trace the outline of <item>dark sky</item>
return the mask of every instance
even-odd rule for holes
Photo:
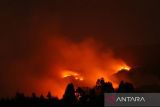
[[[92,38],[102,44],[104,48],[109,47],[114,51],[116,56],[124,59],[129,65],[134,66],[145,66],[152,65],[157,66],[159,65],[160,53],[160,0],[115,0],[73,0],[1,0],[0,3],[0,57],[0,73],[3,78],[8,74],[12,75],[11,66],[16,62],[24,62],[28,59],[36,55],[43,46],[46,40],[53,37],[61,37],[66,38],[76,43],[81,41],[87,38]],[[6,83],[4,79],[0,79],[1,83],[0,85],[4,87],[8,84],[14,86],[14,84]]]
[[[29,36],[25,33],[29,33],[31,34],[35,33],[39,33],[39,31],[43,29],[43,31],[51,34],[56,33],[60,33],[72,38],[78,40],[82,38],[87,35],[89,35],[101,40],[107,41],[111,45],[142,45],[159,44],[159,32],[160,34],[159,27],[160,22],[159,20],[160,16],[159,9],[159,2],[154,0],[152,1],[143,0],[139,1],[117,1],[111,0],[113,1],[99,0],[101,1],[95,0],[66,0],[68,1],[62,0],[44,1],[42,0],[37,1],[27,0],[28,1],[18,0],[15,1],[11,0],[2,0],[1,7],[1,22],[2,20],[1,28],[4,34],[8,35],[8,38],[12,38],[16,39],[16,37],[23,34]],[[24,36],[18,39],[26,38]]]
[[[131,0],[121,1],[91,0],[66,0],[68,1],[62,0],[44,0],[46,1],[41,0],[37,1],[29,0],[26,1],[22,0],[15,0],[17,1],[9,0],[1,0],[1,27],[2,43],[11,42],[18,45],[21,44],[20,41],[25,44],[29,42],[40,41],[41,37],[40,37],[39,33],[43,33],[52,35],[55,34],[62,34],[74,40],[80,40],[86,36],[90,36],[95,38],[110,45],[117,47],[117,46],[140,45],[155,45],[159,44],[160,39],[159,34],[160,34],[159,27],[160,23],[159,18],[160,20],[159,6],[160,4],[158,0],[149,1],[147,0],[135,1]],[[33,44],[36,45],[36,43]]]

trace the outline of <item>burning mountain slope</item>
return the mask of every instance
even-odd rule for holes
[[[115,58],[113,52],[109,49],[102,51],[102,47],[98,45],[98,42],[97,42],[92,39],[87,39],[83,41],[81,41],[77,43],[60,38],[61,39],[52,39],[48,42],[48,46],[49,46],[46,51],[50,51],[50,57],[54,57],[50,59],[56,59],[54,60],[53,61],[53,65],[50,66],[51,72],[56,75],[57,75],[57,78],[62,79],[62,84],[66,84],[70,82],[72,82],[77,86],[91,86],[91,87],[95,85],[97,79],[103,77],[106,81],[110,81],[113,82],[113,86],[117,88],[117,83],[116,83],[109,79],[109,77],[118,71],[122,69],[126,69],[127,71],[131,68],[121,59],[117,58]],[[54,50],[53,54],[52,50]],[[61,86],[61,82],[59,85]],[[56,53],[56,57],[53,56],[55,56]]]

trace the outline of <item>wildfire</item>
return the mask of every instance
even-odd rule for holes
[[[122,66],[120,66],[118,70],[118,71],[123,70],[124,70],[128,71],[132,68],[126,65]]]
[[[68,70],[64,70],[63,72],[62,70],[62,78],[72,77],[76,80],[83,81],[85,79],[81,76],[79,76],[81,75],[76,72]]]
[[[98,79],[103,77],[105,81],[113,82],[112,83],[113,87],[115,88],[119,85],[115,81],[110,78],[112,76],[119,71],[123,69],[127,71],[131,69],[121,58],[117,58],[114,56],[114,52],[113,52],[109,49],[101,50],[104,49],[100,47],[96,41],[88,39],[76,43],[68,40],[59,38],[60,39],[54,38],[56,39],[50,39],[47,44],[48,48],[44,48],[46,49],[45,53],[47,53],[46,57],[47,56],[51,63],[51,65],[50,69],[53,76],[53,80],[54,84],[57,84],[50,90],[53,90],[53,93],[57,93],[57,95],[60,99],[62,97],[63,93],[62,91],[59,91],[60,89],[64,91],[66,86],[69,82],[71,82],[77,87],[83,87],[87,86],[88,87],[92,87],[96,85],[97,78]]]

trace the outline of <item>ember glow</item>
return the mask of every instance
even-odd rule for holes
[[[126,66],[127,67],[123,66],[119,69],[122,70],[123,70],[123,69],[127,71],[131,70],[130,69],[130,67]]]
[[[83,77],[81,76],[79,76],[81,75],[77,73],[72,71],[67,70],[63,70],[65,71],[62,71],[62,78],[65,78],[74,77],[75,80],[83,81]]]
[[[122,65],[118,67],[117,71],[124,70],[129,71],[131,68],[129,66],[125,65]]]

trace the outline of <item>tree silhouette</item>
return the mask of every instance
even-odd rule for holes
[[[47,97],[49,100],[52,98],[51,92],[48,92]]]
[[[119,85],[118,90],[117,92],[120,93],[131,93],[135,91],[134,86],[130,83],[122,81],[121,81]]]
[[[114,89],[111,82],[106,82],[105,83],[104,78],[101,78],[97,80],[95,89],[97,94],[109,93],[113,93],[114,91]]]
[[[63,100],[65,104],[74,104],[76,100],[75,92],[74,85],[71,83],[67,85],[65,92],[63,96]]]
[[[104,78],[97,79],[95,87],[91,88],[85,87],[78,87],[75,91],[74,87],[75,86],[71,83],[67,85],[65,92],[62,99],[60,100],[57,98],[51,95],[51,92],[48,92],[47,96],[45,97],[41,94],[42,95],[38,96],[34,93],[33,92],[31,97],[25,97],[23,93],[16,93],[16,95],[14,99],[6,99],[0,100],[0,107],[67,107],[65,106],[72,107],[84,107],[88,106],[91,107],[95,106],[102,107],[104,106],[104,93],[111,93],[115,92],[124,93],[128,93],[135,92],[135,90],[132,84],[127,82],[121,81],[117,90],[116,92],[113,87],[111,82],[105,82]]]
[[[107,93],[113,93],[114,91],[114,89],[111,82],[106,82],[103,87],[104,92]]]
[[[35,99],[37,98],[36,92],[35,94],[33,91],[32,96],[32,98]]]
[[[85,96],[85,94],[84,90],[80,87],[78,87],[75,92],[75,93],[77,100],[81,101],[80,100],[82,101]]]
[[[99,78],[101,79],[98,79],[96,83],[96,87],[100,87],[104,86],[105,83],[104,78]]]

